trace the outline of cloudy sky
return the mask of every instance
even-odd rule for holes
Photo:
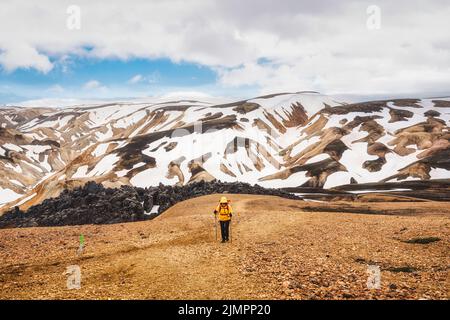
[[[360,99],[387,96],[450,96],[450,0],[373,1],[349,0],[344,1],[328,0],[315,1],[297,0],[225,0],[137,0],[119,1],[43,0],[39,1],[1,0],[0,5],[0,103],[11,103],[25,100],[47,98],[101,99],[162,95],[172,92],[188,93],[195,92],[218,96],[249,97],[267,93],[310,90],[319,91],[326,94],[355,96]]]

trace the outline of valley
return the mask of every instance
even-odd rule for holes
[[[450,215],[448,203],[391,204],[387,203],[364,204],[373,214],[359,214],[345,212],[329,212],[319,206],[315,212],[307,212],[304,207],[313,207],[318,204],[267,196],[230,194],[236,213],[232,227],[232,243],[222,244],[215,240],[212,210],[220,194],[214,194],[180,202],[153,220],[121,224],[7,229],[0,229],[0,299],[15,299],[448,299],[450,292],[448,280],[448,262]],[[65,270],[70,265],[78,265],[81,270],[81,289],[67,290]],[[368,265],[380,266],[381,272],[381,289],[367,289]],[[85,237],[85,248],[82,255],[78,255],[78,239],[81,232]],[[436,237],[432,242],[416,243],[407,240]],[[381,210],[391,210],[398,209],[395,215],[383,215]],[[341,207],[360,207],[351,203],[340,203]]]

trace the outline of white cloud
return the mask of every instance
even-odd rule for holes
[[[128,80],[128,83],[133,84],[141,83],[145,82],[149,84],[155,84],[159,82],[161,78],[161,76],[159,72],[157,71],[155,71],[153,72],[147,76],[144,76],[140,74],[138,74],[134,76]]]
[[[95,80],[89,80],[91,81],[87,81],[83,86],[83,89],[88,90],[100,89],[104,89],[107,87],[102,86],[102,85],[99,81]]]
[[[131,78],[130,78],[128,82],[131,84],[135,84],[140,82],[144,80],[144,77],[140,74],[138,74],[136,75]]]
[[[218,70],[218,85],[231,88],[252,85],[259,87],[261,91],[315,90],[327,93],[336,92],[362,93],[447,91],[450,86],[450,43],[447,36],[450,25],[450,2],[441,0],[401,0],[397,1],[377,0],[375,4],[381,8],[381,30],[367,30],[366,25],[368,3],[355,0],[342,1],[328,0],[312,2],[304,0],[286,0],[275,3],[268,0],[229,1],[191,0],[187,6],[183,0],[163,1],[135,0],[132,6],[122,1],[98,1],[76,0],[82,11],[80,30],[67,30],[67,2],[52,0],[35,2],[17,1],[2,1],[0,13],[0,63],[6,71],[12,71],[18,68],[34,68],[45,73],[53,69],[52,61],[65,61],[61,57],[74,55],[96,59],[111,58],[127,59],[136,58],[168,58],[175,62],[186,61],[202,64]],[[155,81],[144,73],[142,77],[149,82]],[[258,63],[262,57],[265,63]]]
[[[44,73],[48,73],[53,68],[53,64],[52,64],[47,56],[38,52],[35,48],[27,44],[16,43],[12,43],[4,45],[0,42],[0,46],[3,50],[0,54],[0,63],[7,72],[11,72],[18,68],[33,68],[39,71]]]

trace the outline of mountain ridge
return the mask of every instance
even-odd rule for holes
[[[182,185],[193,182],[218,180],[228,182],[239,181],[275,188],[296,187],[330,188],[352,182],[362,183],[409,180],[448,179],[450,167],[448,158],[450,135],[448,130],[450,99],[396,99],[347,104],[321,94],[301,92],[273,94],[235,102],[219,104],[190,100],[159,101],[155,103],[112,103],[38,111],[33,108],[20,108],[21,121],[9,121],[14,108],[0,109],[0,118],[4,124],[0,129],[0,174],[7,178],[0,183],[1,210],[15,206],[25,208],[57,195],[63,190],[81,186],[91,180],[109,187],[131,185],[139,187],[154,186],[159,184]]]

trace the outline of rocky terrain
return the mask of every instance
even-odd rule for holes
[[[0,108],[0,175],[5,178],[0,181],[0,211],[5,212],[16,206],[23,210],[57,196],[66,189],[72,190],[91,181],[110,187],[130,186],[142,188],[164,185],[181,186],[200,181],[244,182],[270,188],[308,188],[329,193],[332,188],[351,184],[370,185],[375,188],[368,191],[388,191],[384,186],[390,183],[450,179],[450,135],[448,126],[450,118],[450,98],[412,99],[398,99],[348,104],[314,92],[275,94],[234,102],[178,100],[171,101],[154,99],[147,101],[84,105],[58,109],[32,109],[16,107]]]
[[[46,199],[40,204],[30,207],[25,213],[16,207],[0,217],[0,228],[73,225],[94,224],[108,224],[152,219],[178,202],[200,196],[218,192],[223,193],[246,194],[274,195],[290,199],[298,199],[298,197],[290,193],[275,189],[267,189],[242,183],[229,183],[200,181],[184,186],[167,186],[161,185],[157,187],[143,188],[128,186],[123,186],[119,188],[105,188],[100,184],[89,182],[84,186],[70,191],[65,189],[57,198]]]
[[[272,196],[227,194],[236,212],[232,225],[232,243],[222,244],[215,240],[214,223],[212,211],[222,194],[212,194],[177,203],[163,214],[151,220],[122,224],[0,229],[0,299],[445,299],[450,299],[448,254],[450,239],[450,206],[448,202],[336,202],[327,206],[323,203],[293,200]],[[81,272],[81,287],[77,290],[67,288],[67,266],[79,265]],[[369,265],[380,267],[380,288],[367,287]],[[85,239],[83,253],[79,252],[79,239],[81,233]],[[363,214],[351,213],[359,210]]]

